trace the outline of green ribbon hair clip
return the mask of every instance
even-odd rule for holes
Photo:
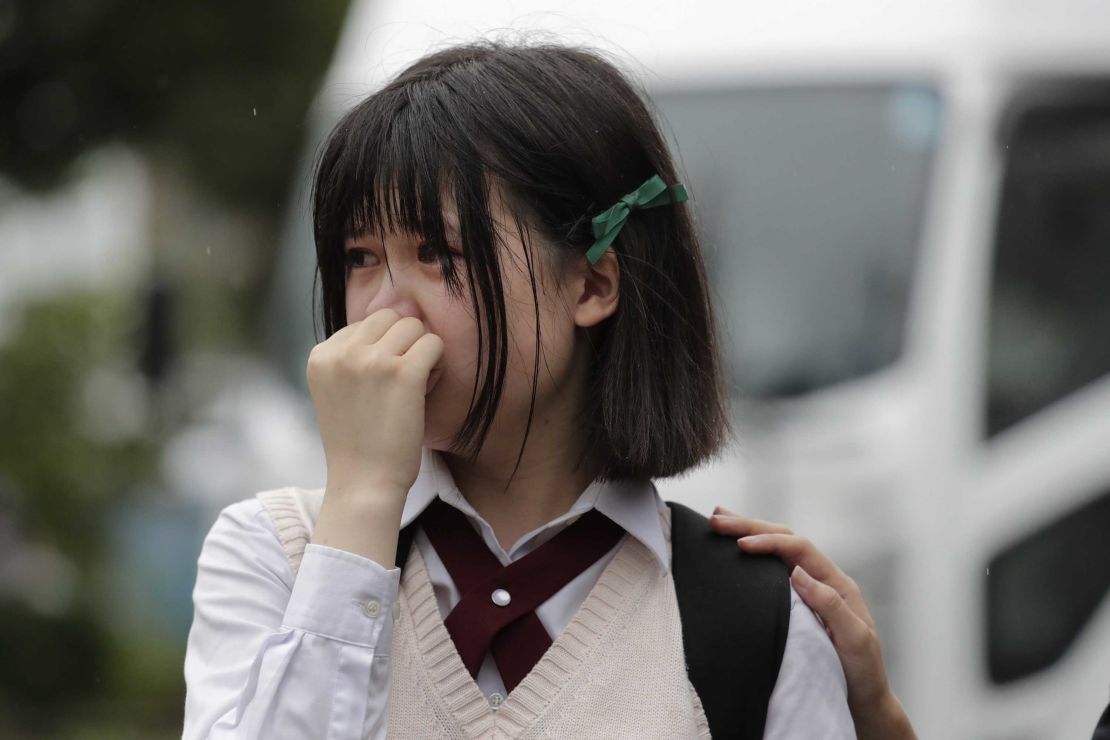
[[[659,175],[654,175],[634,191],[624,196],[613,206],[592,219],[593,234],[596,240],[585,255],[592,265],[597,262],[615,239],[626,222],[632,210],[651,208],[674,202],[682,202],[689,199],[685,188],[681,183],[668,187]]]

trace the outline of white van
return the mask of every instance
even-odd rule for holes
[[[788,523],[818,542],[860,582],[879,622],[893,682],[922,738],[1066,740],[1088,737],[1110,694],[1110,187],[1110,4],[1093,0],[725,3],[564,2],[548,13],[536,2],[365,1],[354,5],[316,109],[309,157],[339,114],[410,61],[437,46],[503,29],[548,29],[555,38],[614,50],[650,92],[673,138],[705,241],[727,343],[742,441],[728,457],[684,479],[660,482],[663,494],[707,511],[717,502]],[[276,346],[297,383],[313,339],[308,298],[314,261],[306,198],[294,202],[274,304]]]

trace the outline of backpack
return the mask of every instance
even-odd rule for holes
[[[790,613],[789,577],[784,563],[774,556],[741,553],[733,538],[714,533],[705,517],[680,503],[667,501],[671,516],[672,573],[678,603],[688,677],[699,697],[713,738],[762,739],[769,700],[776,682],[786,642]],[[307,498],[295,494],[292,488],[257,493],[274,523],[296,574],[323,496]],[[396,565],[403,569],[416,528],[410,524],[399,532]]]

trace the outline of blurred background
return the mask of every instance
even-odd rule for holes
[[[891,678],[922,738],[1050,740],[1088,737],[1110,694],[1110,5],[1100,0],[981,0],[790,2],[597,3],[323,0],[313,3],[228,4],[113,0],[0,0],[0,738],[179,738],[184,691],[182,667],[199,546],[221,507],[271,487],[324,485],[326,469],[303,374],[308,352],[323,334],[312,322],[314,256],[307,203],[312,156],[337,116],[409,62],[436,47],[477,36],[556,40],[605,48],[646,89],[676,149],[703,236],[724,334],[739,438],[722,458],[682,478],[657,482],[662,493],[708,513],[715,503],[787,523],[816,541],[859,581],[878,621]]]

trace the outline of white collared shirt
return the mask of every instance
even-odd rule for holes
[[[192,624],[185,659],[186,696],[183,740],[230,738],[385,738],[388,727],[389,661],[394,606],[398,597],[400,572],[353,553],[317,544],[308,544],[295,580],[271,517],[254,496],[224,508],[206,538],[199,557]],[[595,481],[587,487],[567,513],[524,535],[505,552],[487,522],[463,499],[439,453],[424,449],[419,476],[409,492],[402,516],[402,527],[413,521],[437,495],[463,512],[474,523],[486,546],[506,565],[528,554],[590,509],[597,508],[653,553],[661,569],[670,570],[670,557],[659,516],[663,502],[652,484]],[[815,616],[792,590],[789,630],[778,679],[770,700],[764,739],[773,740],[856,737],[846,702],[846,681],[835,650]],[[537,608],[537,615],[553,639],[564,630],[620,544]],[[417,531],[414,541],[425,561],[441,614],[446,617],[461,596],[423,532]],[[505,688],[492,658],[488,654],[477,676],[477,684],[495,706],[505,697]]]

